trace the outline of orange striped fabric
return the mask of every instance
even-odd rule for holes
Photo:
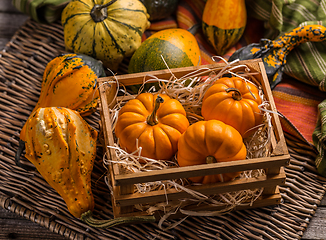
[[[282,82],[275,87],[272,92],[277,109],[282,114],[294,125],[296,129],[293,129],[293,126],[283,126],[283,130],[293,135],[295,130],[302,134],[306,141],[312,144],[313,142],[312,138],[312,134],[315,128],[317,120],[318,112],[318,104],[324,100],[326,94],[318,90],[318,88],[298,81],[289,77],[287,77],[282,80]]]

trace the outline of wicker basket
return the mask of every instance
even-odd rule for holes
[[[29,18],[2,51],[0,58],[0,144],[0,206],[5,209],[36,223],[53,232],[72,240],[85,239],[175,239],[300,239],[312,218],[325,193],[326,179],[319,176],[314,163],[315,153],[312,147],[297,135],[284,131],[287,147],[291,157],[290,164],[284,167],[286,178],[285,184],[278,185],[282,198],[281,204],[265,207],[230,212],[226,215],[205,217],[189,217],[173,229],[163,231],[156,223],[136,224],[106,229],[99,229],[88,226],[80,220],[73,217],[67,210],[63,200],[44,180],[29,161],[21,155],[20,166],[17,166],[14,160],[18,148],[19,134],[23,125],[34,107],[39,96],[43,72],[47,63],[59,54],[64,52],[63,31],[61,23],[55,23],[48,25],[37,23]],[[100,144],[92,175],[92,187],[96,203],[94,214],[95,218],[107,220],[114,217],[110,194],[107,185],[103,176],[107,174],[102,161],[104,150]],[[99,123],[101,119],[100,110],[86,119],[93,128],[100,129]],[[121,79],[130,77],[127,75],[123,76],[127,65],[123,64],[118,72]],[[280,118],[283,128],[295,130],[284,118]],[[176,219],[169,222],[176,223]]]

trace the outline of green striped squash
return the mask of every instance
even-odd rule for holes
[[[115,72],[125,57],[130,57],[141,44],[141,39],[143,32],[151,25],[148,20],[149,16],[145,7],[139,0],[72,0],[64,9],[62,15],[62,23],[64,31],[64,39],[66,50],[70,52],[81,53],[102,61],[104,66]]]
[[[196,39],[192,33],[184,29],[177,28],[158,31],[145,40],[132,56],[130,60],[128,71],[130,73],[144,72],[156,70],[160,70],[170,68],[176,68],[200,65],[201,61],[200,50]]]
[[[238,42],[243,34],[246,26],[247,20],[247,13],[245,4],[245,0],[207,0],[203,13],[202,20],[202,27],[203,33],[208,42],[215,48],[216,54],[221,56],[225,54],[229,48]]]

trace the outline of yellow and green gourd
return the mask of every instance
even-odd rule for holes
[[[240,39],[244,32],[246,26],[247,20],[247,13],[245,4],[245,0],[207,0],[203,13],[202,20],[202,27],[203,33],[209,43],[213,46],[215,50],[217,55],[224,55],[230,47],[237,43]]]
[[[179,28],[175,28],[158,31],[145,40],[132,56],[129,65],[128,72],[131,73],[143,72],[173,68],[196,66],[201,64],[200,50],[196,39],[190,31]]]
[[[141,44],[141,38],[144,31],[151,25],[148,20],[149,16],[145,7],[139,0],[72,0],[65,8],[62,13],[62,23],[64,30],[64,39],[66,50],[70,52],[81,53],[102,61],[104,66],[116,72],[119,65],[125,57],[130,57]]]

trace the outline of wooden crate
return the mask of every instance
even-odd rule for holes
[[[244,64],[253,72],[258,73],[255,77],[261,84],[265,97],[269,101],[272,119],[271,153],[270,157],[257,158],[238,161],[227,162],[184,167],[171,168],[162,170],[156,170],[149,172],[141,172],[125,174],[121,173],[117,164],[108,164],[109,176],[112,192],[112,203],[115,217],[142,215],[146,215],[146,212],[136,211],[134,207],[137,204],[149,204],[166,201],[167,196],[170,201],[189,197],[189,194],[183,191],[178,191],[174,189],[154,191],[143,193],[134,193],[134,184],[189,177],[240,171],[259,169],[265,169],[266,175],[255,178],[237,179],[233,181],[229,182],[195,186],[188,187],[198,192],[207,195],[238,191],[245,189],[264,188],[260,197],[251,204],[246,204],[238,206],[233,209],[246,209],[278,204],[281,200],[281,196],[278,189],[278,185],[283,184],[286,177],[283,167],[289,163],[290,156],[288,152],[283,133],[269,84],[262,61],[259,59],[239,62],[238,64]],[[179,68],[167,70],[154,71],[147,73],[128,74],[124,75],[116,76],[114,81],[112,77],[101,78],[98,83],[100,94],[100,109],[103,134],[106,146],[113,146],[115,139],[113,133],[112,124],[110,116],[109,108],[115,105],[115,96],[117,89],[116,81],[118,81],[120,86],[125,86],[139,84],[143,83],[144,79],[149,79],[148,74],[155,76],[160,79],[170,79],[172,71],[174,76],[179,78],[198,69],[203,68],[203,66],[193,67]],[[226,63],[218,63],[204,66],[218,72],[225,67]],[[115,162],[117,158],[115,151],[111,148],[106,147],[106,155]],[[191,207],[190,210],[218,210],[222,207],[201,206],[196,207]],[[176,213],[175,218],[181,215]]]

